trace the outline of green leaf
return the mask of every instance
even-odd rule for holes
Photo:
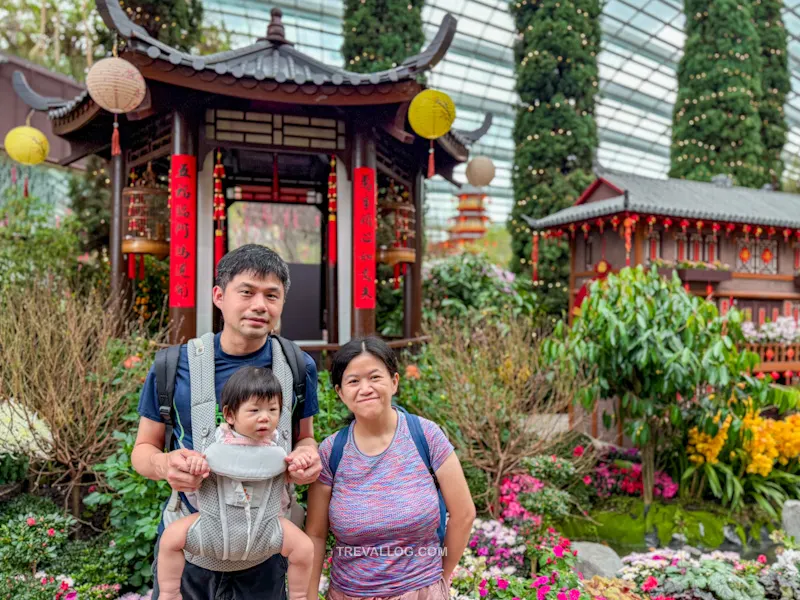
[[[704,466],[704,471],[707,477],[711,490],[715,497],[720,498],[722,497],[722,491],[719,479],[715,470],[713,466],[707,463]]]

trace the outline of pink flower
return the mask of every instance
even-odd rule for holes
[[[497,587],[502,590],[503,590],[507,589],[509,584],[507,580],[501,579],[497,579]]]
[[[488,554],[488,550],[486,547],[482,547],[478,549],[477,554],[479,556],[487,556]]]
[[[650,575],[642,585],[642,591],[648,592],[658,586],[658,582],[656,578]]]
[[[486,579],[482,579],[479,585],[480,588],[485,588],[487,585],[487,581]]]
[[[47,530],[47,535],[51,537],[53,537],[55,534],[56,533],[54,529],[52,528],[51,528]]]
[[[559,592],[557,596],[557,600],[567,600],[567,596],[566,593],[562,592]]]
[[[592,481],[592,480],[591,476],[587,475],[582,480],[585,485],[591,485]]]
[[[584,447],[580,445],[577,445],[573,450],[573,456],[577,458],[583,456],[583,455],[585,451]]]
[[[766,564],[767,562],[767,557],[763,554],[758,556],[757,561],[761,564]]]
[[[537,600],[544,600],[547,594],[550,590],[550,586],[546,585],[541,587],[537,590]]]
[[[487,589],[485,588],[479,588],[479,593],[480,597],[485,597],[488,593]]]
[[[30,517],[28,518],[27,518],[26,522],[28,526],[34,526],[36,525],[36,521],[35,518],[31,517]]]
[[[545,584],[549,581],[547,577],[543,576],[538,577],[532,584],[536,588]]]
[[[579,600],[580,598],[580,592],[578,589],[574,588],[569,591],[569,596],[570,600]]]
[[[554,547],[553,552],[556,556],[556,557],[561,558],[564,556],[564,550],[560,545]]]
[[[61,590],[66,591],[69,589],[69,583],[68,585],[67,581],[62,581],[60,587]]]
[[[70,592],[66,595],[64,600],[76,600],[76,599],[78,595],[76,591],[71,591],[73,592]]]

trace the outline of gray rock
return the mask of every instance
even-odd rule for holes
[[[800,501],[796,500],[787,500],[783,506],[782,513],[782,528],[786,534],[795,538],[795,540],[800,540]]]
[[[576,569],[581,572],[586,579],[590,579],[596,575],[609,578],[614,577],[623,566],[622,560],[613,549],[598,543],[586,542],[573,542],[572,549],[577,550],[577,565]]]
[[[724,546],[726,551],[729,550],[740,552],[743,546],[742,541],[735,529],[735,528],[730,525],[725,525],[723,530],[725,541]]]

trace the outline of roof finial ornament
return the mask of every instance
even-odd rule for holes
[[[271,20],[268,26],[266,39],[274,45],[278,46],[285,44],[292,45],[285,37],[285,30],[282,21],[282,10],[276,6],[271,9]]]

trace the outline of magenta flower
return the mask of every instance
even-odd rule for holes
[[[509,584],[507,580],[501,579],[497,579],[497,587],[502,590],[503,590],[507,589]]]
[[[574,588],[569,591],[569,599],[572,600],[580,600],[580,591]]]
[[[556,557],[561,558],[564,556],[564,550],[560,545],[554,547],[553,551],[556,556]]]
[[[545,600],[545,598],[547,594],[551,590],[550,586],[546,585],[541,587],[537,590],[537,600]]]

